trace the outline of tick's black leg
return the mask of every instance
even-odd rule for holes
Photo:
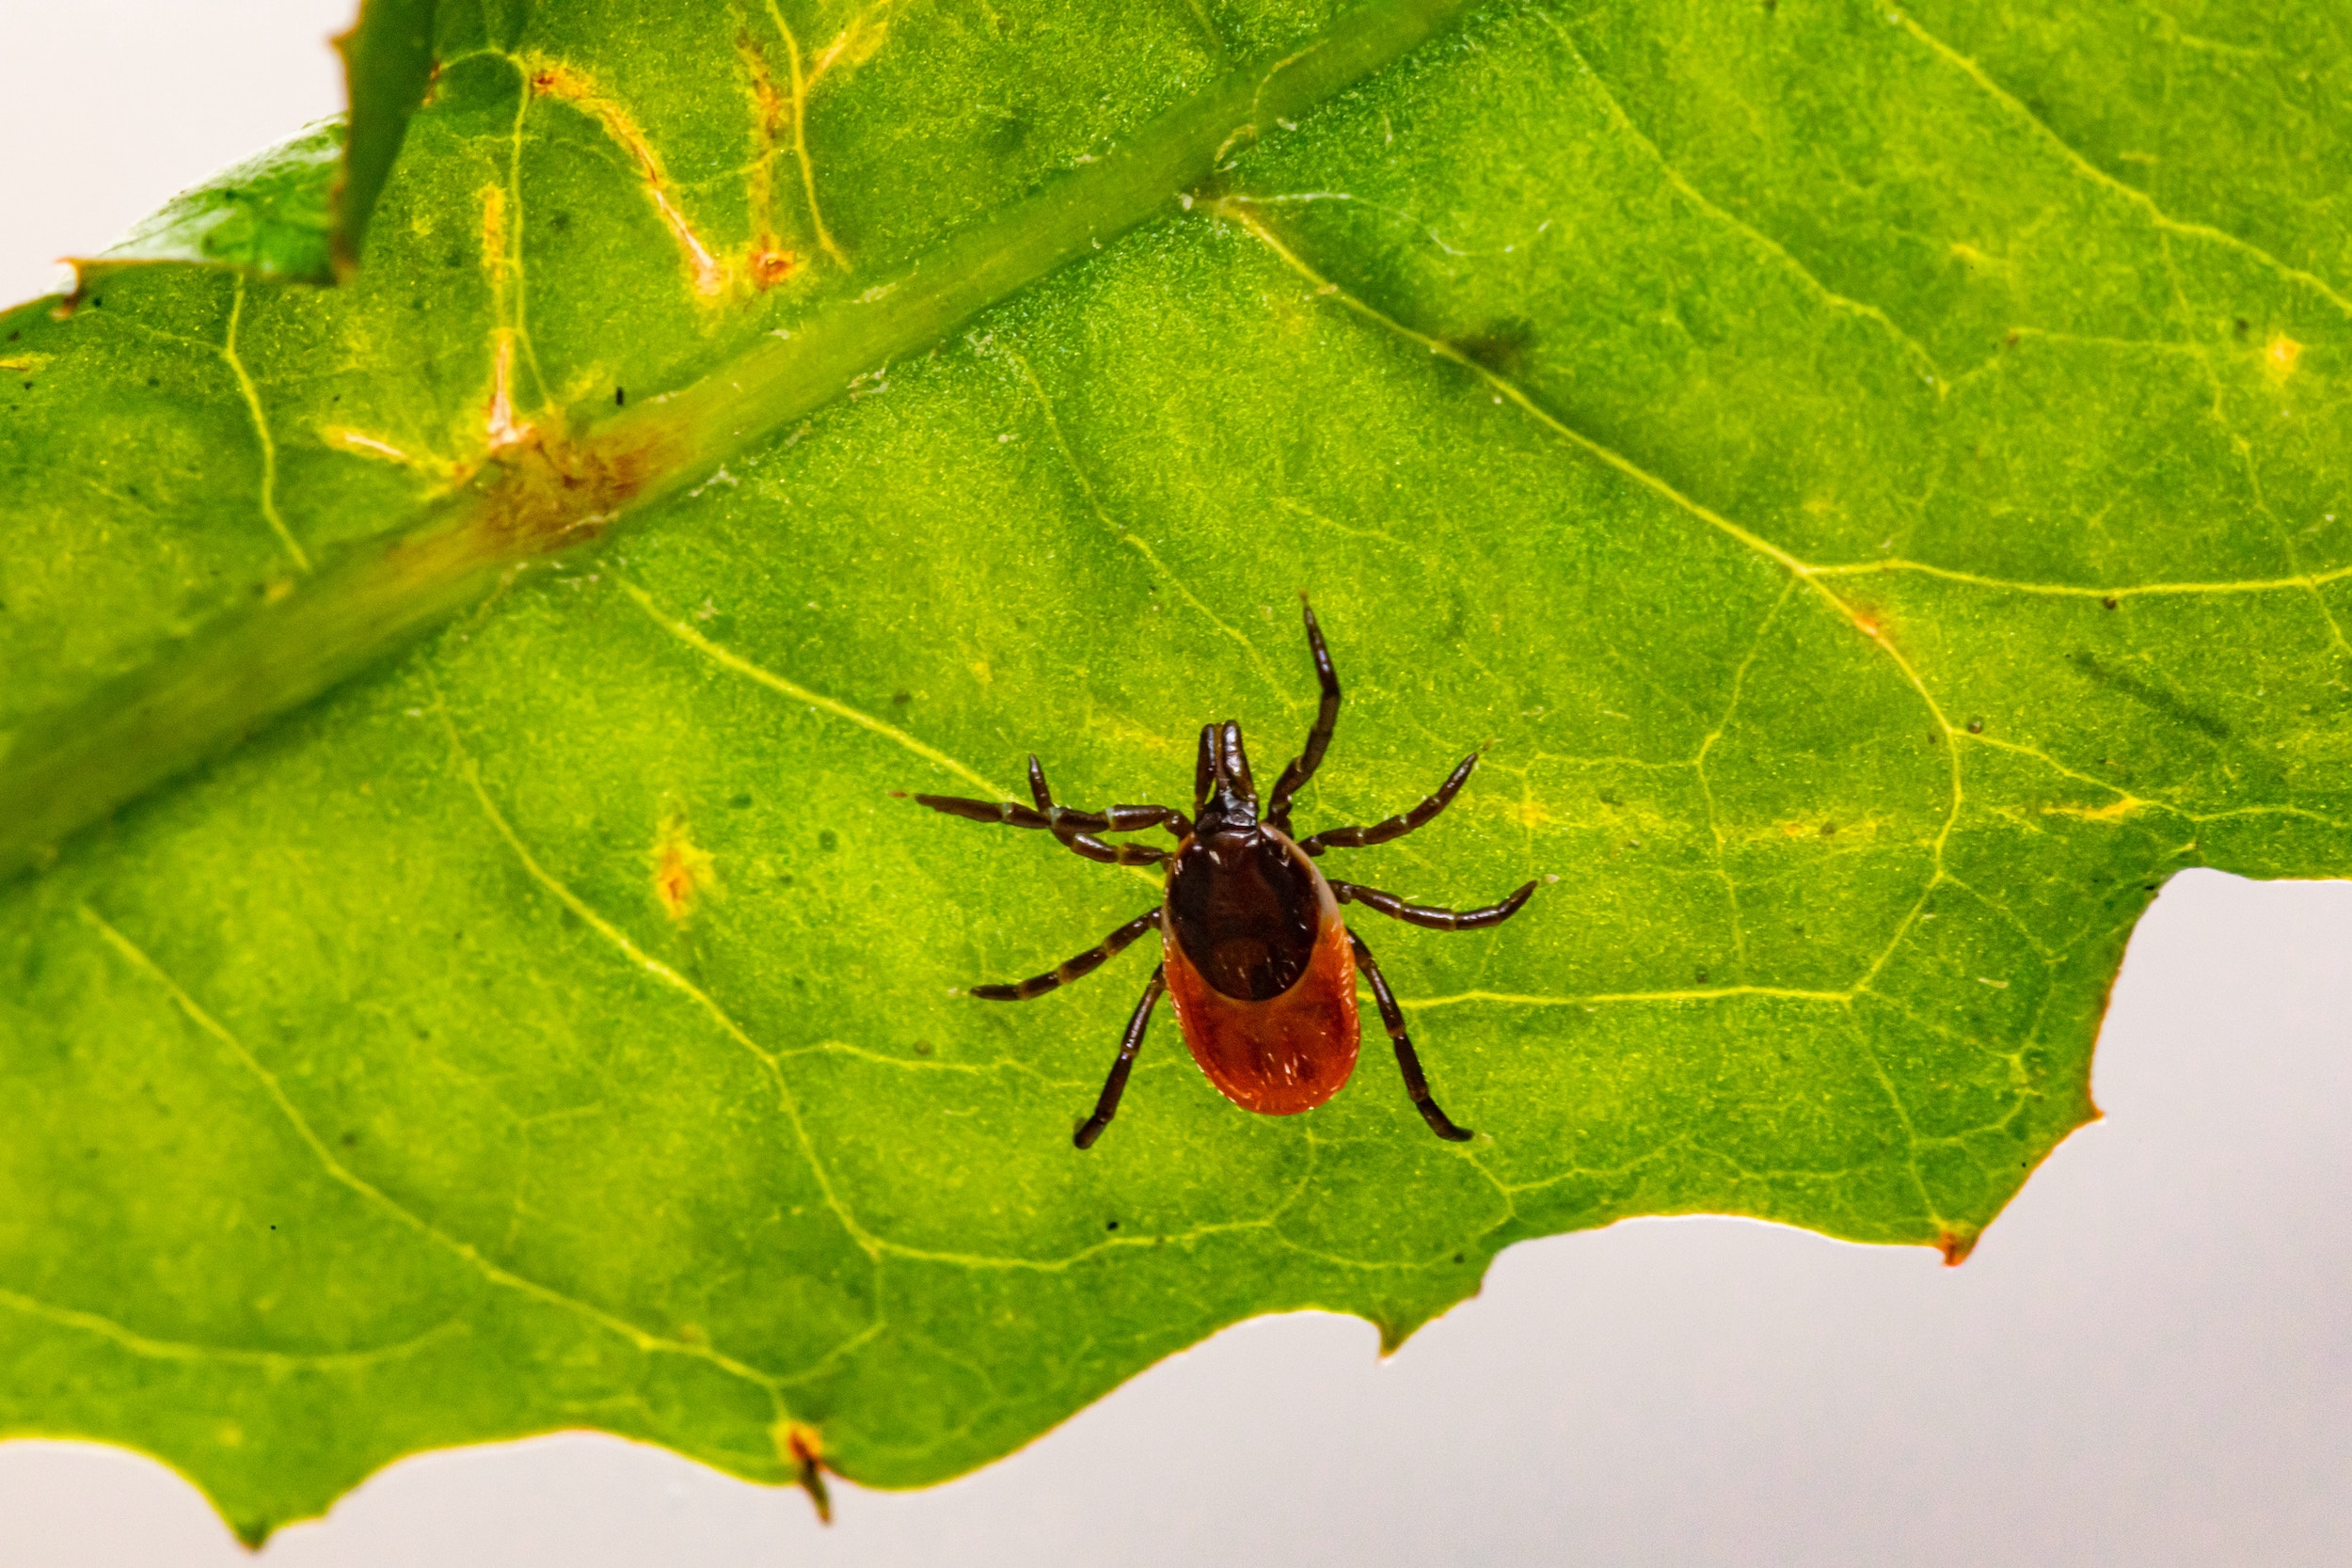
[[[1438,815],[1454,798],[1476,766],[1480,753],[1472,752],[1459,763],[1435,794],[1427,798],[1409,812],[1369,826],[1333,828],[1299,841],[1299,848],[1311,855],[1321,855],[1327,848],[1368,847],[1391,841],[1420,828]]]
[[[1406,1090],[1431,1130],[1442,1138],[1457,1142],[1470,1140],[1474,1134],[1454,1123],[1436,1103],[1407,1034],[1401,1009],[1363,940],[1351,930],[1349,935],[1358,964],[1370,981],[1384,1024],[1391,1038]]]
[[[1316,619],[1303,593],[1301,596],[1306,628],[1321,689],[1319,710],[1302,752],[1283,768],[1270,800],[1266,819],[1280,832],[1289,832],[1291,804],[1295,794],[1309,783],[1322,761],[1334,730],[1341,702],[1341,688]]]
[[[1102,942],[1057,966],[1053,971],[1012,985],[983,985],[971,988],[970,994],[980,999],[998,1001],[1030,1000],[1090,974],[1146,932],[1159,927],[1160,911],[1156,909],[1115,929]]]
[[[1043,815],[1057,838],[1066,844],[1078,833],[1130,832],[1163,826],[1179,840],[1191,834],[1191,821],[1175,808],[1145,804],[1115,804],[1101,812],[1086,812],[1056,804],[1036,754],[1028,757],[1028,781],[1038,812]]]
[[[1093,1113],[1073,1133],[1073,1144],[1082,1150],[1090,1148],[1116,1114],[1154,1006],[1165,989],[1165,965],[1156,967],[1127,1025],[1120,1047]]]
[[[1060,820],[1013,801],[994,801],[921,794],[911,797],[920,805],[964,819],[1054,832],[1057,841],[1086,858],[1108,864],[1158,864],[1170,858],[1168,852],[1145,846],[1110,845],[1079,829],[1092,821],[1108,830],[1113,817],[1104,815],[1060,811]],[[1137,826],[1151,826],[1162,819],[1152,813],[1174,814],[1159,807],[1115,807],[1112,811],[1145,815]]]
[[[1339,903],[1358,902],[1405,923],[1432,929],[1454,931],[1484,928],[1498,925],[1517,912],[1527,901],[1537,884],[1531,880],[1498,904],[1467,911],[1454,911],[1410,903],[1393,895],[1360,885],[1332,879],[1328,884]]]

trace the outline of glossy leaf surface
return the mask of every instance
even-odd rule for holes
[[[1961,1255],[2089,1103],[2092,1037],[2132,922],[2173,869],[2338,876],[2352,860],[2352,516],[2342,379],[2352,325],[2345,24],[2327,7],[1768,3],[880,4],[442,8],[437,71],[347,285],[294,291],[197,266],[126,269],[61,319],[42,301],[0,319],[0,801],[70,826],[75,792],[138,796],[99,827],[17,832],[0,925],[0,1429],[131,1442],[185,1468],[254,1536],[416,1449],[585,1424],[662,1442],[747,1477],[790,1480],[799,1443],[859,1481],[915,1486],[997,1458],[1161,1355],[1248,1314],[1317,1306],[1364,1314],[1394,1339],[1470,1292],[1500,1246],[1637,1214],[1726,1211]],[[1349,700],[1301,829],[1401,811],[1482,744],[1484,768],[1437,824],[1336,873],[1428,903],[1475,904],[1545,879],[1510,926],[1449,936],[1354,918],[1403,997],[1438,1096],[1476,1141],[1430,1138],[1376,1048],[1338,1100],[1300,1118],[1249,1117],[1216,1097],[1162,1018],[1103,1142],[1072,1149],[1149,958],[1016,1008],[958,992],[1044,970],[1154,902],[1152,879],[914,808],[892,791],[1009,795],[1033,748],[1068,801],[1183,800],[1200,722],[1240,719],[1270,779],[1313,712],[1296,594],[1320,611]],[[274,169],[324,205],[327,168],[296,142]]]

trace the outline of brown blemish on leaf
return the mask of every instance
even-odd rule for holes
[[[703,898],[719,895],[720,889],[712,858],[692,842],[683,812],[675,808],[663,814],[650,857],[653,864],[652,884],[656,897],[673,923],[684,924]]]
[[[774,230],[774,163],[779,154],[787,119],[791,121],[797,149],[799,131],[792,96],[779,90],[764,52],[748,32],[739,32],[736,44],[749,75],[755,113],[754,154],[748,177],[747,199],[755,237],[744,259],[743,272],[754,288],[764,292],[787,279],[798,268],[798,255],[781,242]]]
[[[684,258],[694,293],[712,299],[727,292],[728,273],[706,246],[670,195],[670,182],[658,154],[626,106],[602,93],[585,74],[562,62],[539,58],[528,62],[530,87],[535,95],[564,102],[597,121],[608,136],[626,151],[638,167],[650,197]]]
[[[2264,353],[2265,374],[2275,383],[2282,383],[2293,373],[2303,348],[2302,344],[2281,333],[2273,335],[2265,346]]]
[[[755,247],[746,258],[747,274],[755,287],[763,291],[773,287],[788,278],[798,268],[798,258],[792,250]]]
[[[411,546],[421,552],[449,549],[485,562],[517,562],[555,554],[599,537],[627,505],[655,481],[674,472],[678,460],[667,430],[643,425],[575,442],[568,438],[558,417],[545,428],[532,427],[531,438],[490,454],[486,472],[474,480],[482,498],[461,531],[445,546],[425,536]]]
[[[1947,1227],[1942,1231],[1937,1243],[1943,1254],[1947,1266],[1955,1267],[1968,1259],[1981,1233],[1975,1230],[1963,1231]]]
[[[823,1459],[820,1434],[817,1429],[804,1423],[788,1421],[780,1424],[782,1456],[795,1466],[799,1482],[808,1493],[821,1522],[831,1525],[832,1512],[823,1472],[829,1467]]]

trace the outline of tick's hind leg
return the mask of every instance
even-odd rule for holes
[[[1301,595],[1305,625],[1321,689],[1318,712],[1301,753],[1284,768],[1271,796],[1265,818],[1279,831],[1289,833],[1291,806],[1295,795],[1310,782],[1322,761],[1334,730],[1341,702],[1341,689],[1331,659],[1311,607]]]
[[[1448,1141],[1469,1141],[1474,1134],[1454,1123],[1436,1103],[1406,1030],[1401,1009],[1364,941],[1351,930],[1349,934],[1358,965],[1370,982],[1384,1024],[1391,1038],[1407,1093],[1432,1131]]]
[[[1073,1133],[1073,1144],[1082,1150],[1090,1148],[1116,1114],[1154,1006],[1165,990],[1165,965],[1156,967],[1127,1025],[1120,1047],[1093,1113]]]
[[[1462,760],[1435,793],[1407,813],[1367,826],[1354,826],[1330,829],[1299,841],[1299,847],[1308,854],[1320,856],[1327,847],[1368,847],[1392,841],[1426,824],[1446,808],[1461,788],[1480,759],[1476,752]]]
[[[1332,879],[1328,883],[1338,903],[1357,902],[1410,925],[1439,930],[1454,931],[1483,928],[1501,924],[1523,907],[1537,885],[1532,880],[1497,904],[1467,911],[1454,911],[1410,903],[1391,894],[1357,884]]]
[[[983,985],[971,988],[970,994],[980,999],[998,1001],[1028,1000],[1043,994],[1091,973],[1148,931],[1158,928],[1161,911],[1156,909],[1115,929],[1100,943],[1057,966],[1052,971],[1011,985]]]

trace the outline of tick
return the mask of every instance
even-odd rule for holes
[[[1473,1135],[1451,1120],[1434,1100],[1396,1000],[1365,942],[1342,921],[1340,905],[1359,904],[1411,925],[1448,932],[1490,927],[1517,913],[1535,889],[1532,880],[1492,906],[1459,911],[1416,904],[1374,888],[1326,878],[1315,863],[1327,850],[1389,843],[1430,822],[1455,798],[1479,760],[1475,752],[1462,759],[1437,790],[1410,811],[1369,826],[1338,827],[1297,840],[1291,835],[1291,805],[1321,765],[1336,726],[1342,689],[1311,605],[1303,618],[1322,695],[1302,752],[1284,768],[1262,813],[1237,722],[1205,724],[1200,737],[1192,815],[1159,805],[1117,805],[1092,813],[1056,804],[1035,754],[1027,762],[1033,806],[929,795],[914,797],[921,805],[970,820],[1047,831],[1063,847],[1104,864],[1166,866],[1163,902],[1049,973],[1014,984],[974,986],[971,995],[988,1001],[1027,1001],[1079,979],[1150,932],[1159,932],[1162,956],[1132,1014],[1097,1105],[1073,1134],[1078,1148],[1090,1148],[1115,1115],[1155,1006],[1165,991],[1195,1061],[1228,1100],[1254,1113],[1291,1116],[1321,1105],[1340,1091],[1354,1070],[1360,1044],[1355,977],[1359,967],[1370,984],[1408,1094],[1430,1129],[1441,1138],[1462,1142]],[[1099,836],[1163,828],[1179,841],[1174,850]]]

